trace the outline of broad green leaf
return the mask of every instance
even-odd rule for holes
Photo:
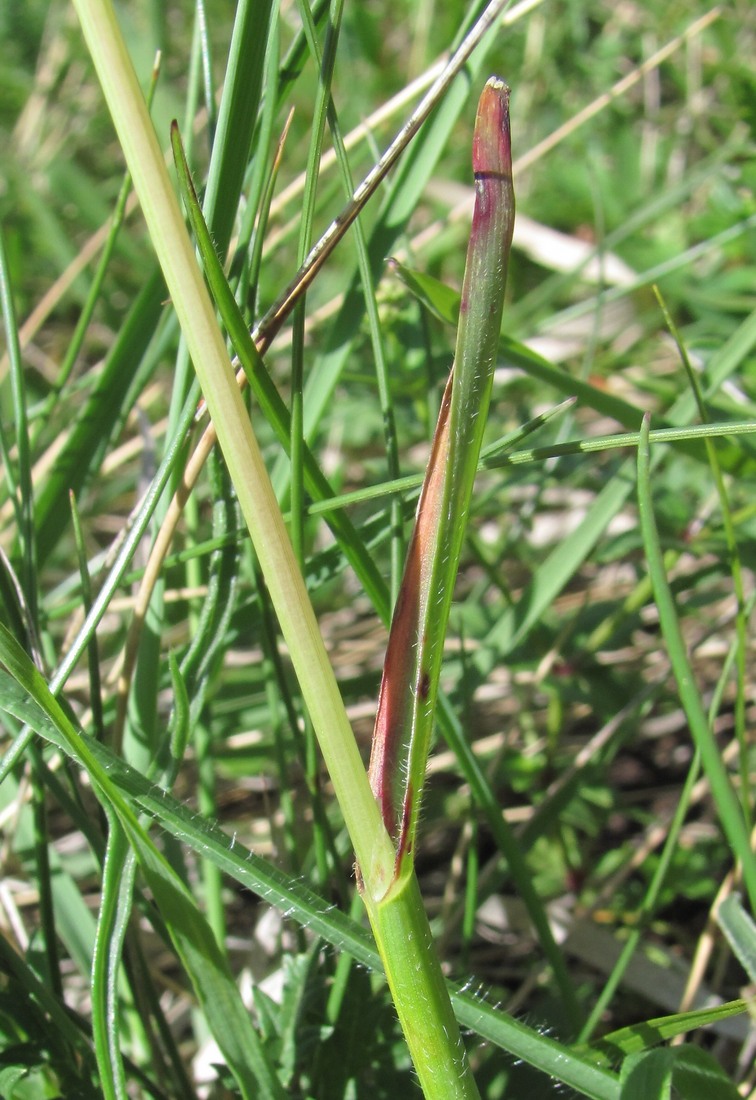
[[[698,1047],[688,1044],[675,1049],[672,1081],[676,1093],[685,1100],[740,1100],[741,1094],[732,1080],[712,1055]]]
[[[638,1055],[632,1055],[623,1062],[621,1077],[621,1100],[670,1100],[671,1094],[672,1071],[674,1056],[669,1050],[655,1050]]]

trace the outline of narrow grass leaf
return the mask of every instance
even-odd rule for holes
[[[236,6],[230,50],[224,76],[223,90],[204,202],[205,217],[212,230],[220,255],[225,257],[237,214],[242,187],[249,160],[250,147],[259,111],[263,73],[272,4],[271,0],[241,0]]]
[[[324,51],[320,50],[313,20],[306,1],[300,0],[299,9],[309,49],[318,72],[318,81],[311,127],[300,222],[296,265],[300,269],[310,250],[313,234],[319,168],[322,152],[336,49],[343,10],[343,0],[331,3]],[[305,510],[303,456],[305,444],[303,399],[306,287],[302,287],[302,293],[297,295],[292,314],[291,393],[290,493],[291,507],[290,531],[296,557],[302,565],[304,554],[304,514]]]
[[[546,908],[535,886],[532,871],[526,859],[527,847],[523,842],[522,834],[517,835],[502,813],[500,802],[471,746],[469,738],[446,695],[440,694],[438,713],[439,725],[448,746],[455,754],[460,770],[474,795],[476,804],[484,816],[497,847],[511,876],[519,897],[523,902],[560,991],[566,1015],[577,1026],[579,1014],[575,992],[565,957],[555,939]]]
[[[344,508],[351,505],[397,493],[406,493],[421,488],[425,474],[412,474],[404,477],[340,494],[326,501],[310,504],[308,514],[315,515],[320,514],[332,508]],[[568,399],[551,409],[539,414],[502,438],[488,445],[481,450],[477,471],[506,464],[507,460],[501,456],[521,440],[539,429],[551,419],[562,414],[574,404],[574,399]],[[747,430],[756,432],[756,426],[749,425]],[[637,434],[633,438],[637,441]]]
[[[311,602],[298,567],[268,473],[231,368],[228,353],[186,229],[112,6],[105,0],[76,0],[77,12],[130,169],[154,245],[202,387],[234,486],[289,649],[291,657],[359,862],[379,893],[392,873],[393,851],[376,806]]]
[[[752,983],[756,984],[756,925],[752,917],[746,912],[738,895],[730,895],[719,907],[717,913],[717,922],[727,938],[733,951],[738,958]]]
[[[554,365],[526,345],[502,334],[498,353],[506,361],[522,369],[527,375],[551,386],[559,393],[570,396],[584,407],[593,409],[602,416],[610,417],[628,429],[637,424],[643,409]],[[432,276],[412,270],[394,260],[390,264],[408,288],[422,305],[447,324],[455,324],[459,313],[459,294]],[[561,443],[550,448],[513,454],[502,460],[504,465],[623,446],[637,446],[638,433],[632,431],[623,435]],[[709,433],[710,424],[679,427],[654,428],[650,438],[667,439],[677,445],[678,450],[700,461],[707,459],[706,451],[697,445],[699,439],[728,434],[725,428]],[[753,423],[733,423],[730,434],[747,434],[756,430]],[[677,410],[673,420],[682,420],[682,412]],[[717,375],[722,356],[716,355]],[[749,338],[750,330],[746,329],[743,342]],[[743,354],[751,347],[749,342],[743,349]],[[730,456],[727,467],[736,460]],[[742,463],[742,454],[735,457]]]
[[[75,727],[61,705],[51,693],[44,679],[15,640],[0,623],[0,660],[28,695],[43,718],[41,733],[47,723],[53,726],[66,750],[88,773],[103,802],[112,808],[129,840],[171,935],[175,947],[184,964],[216,1038],[245,1099],[261,1096],[275,1100],[284,1100],[285,1094],[244,1006],[226,960],[193,897],[141,827],[135,815],[91,750],[97,743],[87,741]],[[26,720],[34,715],[27,711]]]
[[[428,182],[432,177],[461,110],[467,101],[471,82],[477,80],[481,72],[488,39],[467,60],[464,74],[458,73],[403,157],[391,181],[387,195],[368,240],[368,254],[372,278],[376,281],[384,267],[386,257],[396,245]],[[311,439],[328,407],[335,387],[348,362],[353,341],[358,333],[363,318],[362,297],[359,275],[355,272],[350,278],[342,305],[328,335],[326,349],[311,371],[305,387],[305,438]],[[273,470],[273,484],[278,494],[282,493],[288,483],[288,465],[280,459]],[[466,26],[470,26],[474,19],[487,22],[494,13],[494,4],[479,5],[467,15]],[[406,126],[397,137],[395,144],[406,131]],[[366,180],[357,190],[362,194]]]
[[[103,875],[90,986],[92,1001],[92,1029],[104,1096],[109,1100],[123,1100],[127,1096],[126,1077],[119,1039],[121,1019],[118,1002],[119,975],[123,942],[131,907],[131,889],[133,885],[135,862],[133,852],[128,845],[125,834],[115,814],[111,811],[109,815],[109,831]]]
[[[183,151],[178,127],[172,127],[172,146],[183,199],[190,218],[211,292],[248,381],[263,412],[287,454],[291,439],[291,421],[289,413],[252,338],[223,271],[202,213]],[[382,617],[388,615],[388,593],[382,577],[349,518],[338,514],[338,507],[328,512],[327,521],[350,563]],[[303,457],[306,489],[314,499],[323,502],[324,510],[333,492],[310,450],[306,446]]]
[[[99,650],[96,633],[92,633],[87,649],[87,656],[89,679],[89,696],[92,713],[92,724],[95,736],[102,741],[104,734],[104,725]],[[69,493],[73,531],[78,561],[83,610],[87,613],[91,610],[92,600],[92,589],[83,530],[80,519],[75,494]]]
[[[702,763],[724,832],[736,856],[741,862],[743,876],[752,907],[756,909],[756,857],[753,852],[741,808],[706,716],[688,657],[674,602],[665,571],[662,552],[653,512],[650,475],[651,462],[648,438],[651,417],[644,417],[638,456],[638,494],[640,519],[646,555],[661,626],[678,689],[694,742],[701,753]]]
[[[32,966],[15,951],[6,935],[0,939],[0,964],[4,977],[4,996],[23,998],[24,1009],[38,1022],[33,1032],[38,1040],[43,1037],[48,1044],[45,1056],[54,1062],[58,1059],[64,1065],[73,1061],[79,1063],[89,1080],[93,1080],[97,1071],[90,1037],[67,1006],[53,994],[48,983],[42,981]],[[0,1084],[3,1096],[14,1096],[10,1085]],[[8,1066],[9,1045],[5,1044],[3,1062]]]
[[[396,274],[419,302],[439,320],[448,325],[456,326],[459,318],[460,293],[440,280],[424,272],[412,269],[393,257],[389,262],[389,269]]]
[[[607,1060],[615,1061],[618,1054],[627,1055],[647,1051],[650,1047],[703,1027],[740,1015],[747,1011],[748,1003],[743,998],[721,1004],[646,1020],[636,1025],[630,1025],[607,1034],[590,1046],[592,1050],[606,1055]]]
[[[67,527],[69,503],[68,494],[71,489],[78,496],[101,465],[103,454],[116,426],[122,422],[127,410],[126,396],[162,314],[166,287],[157,268],[147,278],[118,335],[92,393],[80,413],[73,429],[38,495],[36,511],[36,521],[40,562],[44,562],[49,556]]]
[[[29,439],[25,376],[21,354],[18,328],[3,230],[0,225],[0,299],[10,367],[10,380],[12,399],[12,421],[15,431],[15,459],[16,473],[13,478],[7,473],[18,522],[18,543],[17,550],[20,563],[19,570],[25,608],[28,619],[27,628],[31,639],[35,639],[37,632],[37,542],[35,532],[30,443]],[[8,472],[10,467],[7,443],[3,449]]]

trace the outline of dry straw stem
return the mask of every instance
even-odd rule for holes
[[[142,95],[111,6],[104,0],[76,0],[77,12],[129,167],[158,259],[192,359],[196,367],[225,458],[289,649],[302,693],[320,739],[322,750],[356,853],[372,891],[381,894],[393,867],[393,850],[378,813],[309,598],[268,475],[247,414],[215,316]]]

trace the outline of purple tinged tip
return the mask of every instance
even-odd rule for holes
[[[509,108],[510,88],[499,78],[491,77],[487,82],[481,95],[479,102],[473,139],[472,164],[475,176],[498,176],[511,177],[512,167]]]

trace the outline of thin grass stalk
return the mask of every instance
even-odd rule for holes
[[[142,502],[137,510],[127,534],[84,622],[50,680],[49,687],[54,698],[59,695],[83,653],[130,566],[137,547],[142,539],[175,467],[182,457],[184,436],[193,423],[198,395],[191,391],[183,406],[180,424],[182,429],[175,434]],[[0,785],[5,780],[26,751],[34,735],[34,729],[27,724],[13,741],[0,762]]]
[[[682,704],[689,724],[693,741],[700,752],[704,771],[711,786],[712,795],[724,833],[742,867],[743,878],[752,908],[756,909],[756,857],[753,852],[741,805],[734,791],[712,731],[709,726],[689,660],[674,601],[665,571],[658,533],[653,512],[650,472],[651,466],[649,435],[650,415],[644,417],[638,454],[638,489],[639,511],[646,555],[661,626]]]
[[[372,194],[450,84],[461,67],[494,24],[502,8],[497,0],[479,14],[483,4],[471,12],[453,54],[428,93],[399,133],[376,167],[362,182],[355,193],[363,204]],[[259,352],[264,353],[297,299],[292,286],[297,283],[299,293],[308,285],[358,212],[353,198],[334,224],[329,228],[310,254],[314,265],[306,264],[285,294],[286,302],[281,301],[271,309],[253,331]],[[153,578],[170,541],[183,506],[184,493],[190,492],[216,437],[211,424],[198,445],[185,472],[182,489],[172,503],[151,556],[149,568]],[[375,605],[381,610],[385,602],[380,596],[383,585],[375,586],[374,569],[362,558],[363,571],[357,571],[365,584],[364,567],[367,563],[367,575]],[[511,11],[508,21],[514,21],[542,0],[523,0]],[[140,599],[151,582],[146,575]],[[132,668],[128,653],[125,666]],[[291,76],[284,62],[284,69]]]
[[[309,49],[318,72],[318,84],[310,136],[297,255],[297,266],[302,264],[311,246],[313,231],[319,172],[339,34],[343,10],[343,0],[333,0],[329,8],[329,16],[324,50],[321,54],[311,13],[306,2],[298,4]],[[290,487],[291,517],[289,526],[295,555],[304,571],[305,483],[304,375],[306,310],[306,291],[297,297],[292,314],[291,392],[290,415]],[[314,809],[313,840],[318,877],[321,884],[327,880],[326,835],[323,826],[324,815],[320,806],[319,763],[314,732],[309,714],[304,713],[305,755],[305,777]]]
[[[632,921],[632,927],[616,961],[601,990],[576,1040],[577,1043],[587,1043],[593,1036],[620,985],[633,958],[640,945],[644,933],[650,925],[657,903],[674,855],[686,817],[689,811],[692,793],[700,772],[700,754],[697,750],[693,756],[660,856],[642,901]]]
[[[133,70],[110,5],[103,0],[76,0],[76,8],[120,139],[181,326],[203,387],[208,405],[292,659],[361,868],[368,910],[386,964],[392,990],[405,988],[411,975],[413,1013],[399,1012],[419,1075],[434,1097],[473,1098],[478,1093],[461,1057],[459,1034],[437,958],[433,954],[427,922],[414,876],[405,877],[402,896],[378,915],[376,907],[391,881],[395,853],[372,794],[274,493],[239,392],[220,331],[155,138]],[[412,1022],[421,1017],[424,1027],[420,1036]],[[383,942],[390,929],[403,934]],[[432,1030],[433,1044],[426,1042]]]
[[[512,869],[555,974],[566,1004],[575,1015],[574,995],[561,954],[551,935],[545,912],[532,886],[531,878],[525,867],[518,873],[521,858],[515,839],[508,836],[508,830],[486,780],[478,766],[461,731],[457,735],[453,712],[443,702],[440,719],[445,735],[459,757],[463,771],[476,793],[508,864]],[[241,357],[259,400],[284,444],[286,437],[281,419],[285,412],[267,373],[235,307],[203,221],[177,137],[174,134],[174,152],[185,201],[197,236],[209,281],[227,327],[232,333],[237,352]],[[550,414],[543,414],[484,452],[491,457],[500,452],[505,443],[510,446],[546,421],[549,416],[560,411],[565,406],[560,406]],[[385,599],[381,592],[377,609],[382,616]],[[344,540],[345,530],[339,538],[349,556],[349,542]],[[350,557],[359,575],[364,576],[359,562]],[[405,485],[416,484],[418,479],[409,479]],[[347,496],[339,499],[344,505],[351,497]]]
[[[16,551],[20,564],[16,593],[23,619],[24,643],[40,667],[42,663],[38,642],[38,589],[37,550],[25,379],[18,336],[18,329],[3,232],[0,227],[0,302],[8,348],[17,469],[17,475],[10,474],[13,468],[7,442],[3,444],[6,475],[18,522],[18,543]],[[49,849],[50,840],[46,804],[47,794],[43,774],[43,761],[36,745],[30,745],[34,854],[44,952],[49,981],[56,995],[62,1000],[63,986],[55,922]],[[9,562],[6,569],[13,570]]]
[[[705,439],[706,450],[720,503],[722,521],[737,604],[737,611],[735,620],[737,643],[735,650],[736,677],[735,716],[735,734],[740,747],[741,804],[748,829],[754,824],[750,798],[751,781],[749,751],[746,736],[746,717],[745,713],[746,691],[747,617],[745,612],[746,600],[740,551],[726,485],[714,442],[708,435]],[[658,288],[653,288],[682,361],[688,381],[695,398],[699,416],[704,424],[710,424],[710,419],[697,374],[690,361],[684,341],[670,313]]]

